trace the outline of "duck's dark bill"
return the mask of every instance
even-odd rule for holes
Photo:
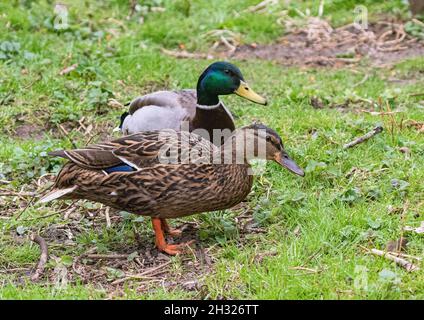
[[[298,175],[300,176],[304,176],[305,174],[303,170],[290,158],[286,155],[280,155],[276,157],[275,161],[293,173]]]
[[[256,93],[250,88],[246,82],[240,80],[240,84],[238,88],[234,93],[251,101],[260,104],[265,105],[267,104],[267,100]]]

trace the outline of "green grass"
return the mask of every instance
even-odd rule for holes
[[[222,97],[240,126],[259,120],[278,131],[291,155],[308,172],[303,180],[269,163],[265,174],[257,177],[247,205],[258,225],[267,232],[242,234],[235,219],[240,211],[231,210],[194,216],[187,219],[199,224],[198,232],[203,247],[210,248],[214,261],[210,271],[198,273],[201,289],[189,290],[178,284],[167,287],[153,284],[140,287],[139,281],[130,282],[117,291],[94,281],[86,284],[76,277],[60,290],[51,278],[32,284],[27,275],[7,270],[33,267],[39,258],[39,249],[28,240],[29,231],[45,231],[53,225],[67,226],[70,222],[59,215],[33,219],[66,208],[59,203],[29,207],[19,220],[6,214],[20,211],[26,202],[12,197],[1,197],[0,242],[0,299],[99,299],[103,298],[158,299],[177,298],[330,299],[424,299],[424,275],[422,271],[409,273],[387,260],[364,253],[360,246],[383,249],[389,240],[399,239],[403,225],[418,226],[423,217],[424,139],[422,133],[405,125],[391,134],[387,122],[383,133],[352,149],[342,150],[343,144],[381,124],[382,118],[358,111],[370,107],[360,99],[387,102],[397,112],[394,119],[424,122],[423,97],[410,95],[423,92],[424,58],[416,58],[390,67],[373,69],[363,63],[354,72],[346,68],[335,69],[287,67],[259,60],[235,61],[255,91],[267,97],[271,104],[265,107],[254,105],[235,96]],[[72,147],[71,141],[81,147],[89,138],[76,130],[80,118],[85,117],[84,123],[95,125],[94,132],[111,132],[124,109],[108,106],[108,99],[113,98],[123,103],[140,94],[161,89],[193,88],[201,71],[211,62],[206,60],[178,60],[159,53],[160,46],[173,49],[182,44],[189,50],[206,51],[215,41],[203,35],[212,29],[227,29],[239,34],[241,43],[271,43],[284,34],[284,28],[275,22],[283,9],[294,17],[298,16],[295,9],[317,13],[317,1],[292,2],[288,7],[282,3],[261,14],[246,13],[244,9],[260,1],[140,1],[146,6],[127,20],[128,0],[104,4],[86,1],[65,1],[70,7],[69,30],[57,32],[52,28],[53,10],[49,1],[12,1],[0,3],[0,26],[7,31],[0,34],[0,44],[6,41],[20,44],[3,51],[9,57],[0,60],[0,179],[12,181],[11,186],[1,185],[1,189],[31,190],[39,176],[59,169],[61,161],[46,156],[46,151]],[[144,242],[152,242],[153,236],[148,220],[140,222],[130,215],[107,228],[103,222],[82,219],[72,247],[58,243],[52,247],[47,272],[95,246],[98,252],[123,252],[137,246],[133,230],[138,230]],[[355,2],[367,5],[372,20],[385,15],[407,17],[406,10],[400,1],[329,1],[323,16],[335,25],[350,23]],[[173,258],[167,280],[182,279],[193,270],[179,258]],[[408,234],[408,255],[423,256],[423,235]],[[314,109],[310,104],[310,98],[318,97],[328,106],[353,101],[344,113],[334,108]],[[18,137],[15,130],[30,123],[40,131],[41,138]],[[59,76],[60,70],[77,62],[79,67],[68,75]],[[390,213],[388,207],[401,208],[408,204],[403,223],[400,213]],[[69,138],[64,137],[57,125],[68,127]],[[355,286],[355,282],[364,275],[368,285]],[[300,266],[317,270],[313,273],[292,268]],[[150,7],[164,7],[166,12],[152,12]],[[410,149],[409,157],[399,151],[402,146]],[[25,227],[23,237],[16,234],[17,227]],[[391,77],[408,81],[402,83],[390,82]],[[361,81],[367,73],[369,78],[359,86],[352,85]],[[87,212],[94,205],[84,203]],[[353,175],[347,175],[354,168],[359,168]]]

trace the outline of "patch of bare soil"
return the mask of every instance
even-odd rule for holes
[[[34,124],[25,123],[23,124],[18,126],[15,130],[15,132],[16,136],[22,139],[27,139],[32,138],[37,140],[41,140],[43,138],[44,134],[44,128],[41,127]]]
[[[309,18],[306,27],[296,29],[286,36],[280,39],[278,43],[267,45],[245,45],[237,47],[232,57],[239,59],[248,59],[255,58],[276,61],[285,65],[332,66],[340,66],[358,62],[367,57],[372,65],[379,66],[396,62],[405,59],[424,55],[424,41],[414,38],[405,32],[403,23],[381,22],[370,24],[368,29],[361,29],[352,24],[334,29],[324,20],[317,18]]]

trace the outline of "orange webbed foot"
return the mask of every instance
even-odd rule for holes
[[[176,255],[181,253],[191,245],[195,241],[193,240],[184,243],[176,244],[168,244],[165,239],[164,235],[164,231],[167,230],[171,234],[181,235],[181,230],[171,229],[169,227],[164,219],[156,218],[152,218],[152,225],[155,232],[155,243],[158,250],[166,253],[170,255]]]
[[[166,253],[170,255],[175,255],[183,253],[183,251],[187,250],[189,246],[193,243],[194,243],[194,240],[192,240],[187,242],[178,244],[166,244],[163,246],[158,245],[160,244],[156,244],[158,249],[159,250]]]

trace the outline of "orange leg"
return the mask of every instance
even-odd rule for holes
[[[160,218],[152,218],[152,224],[155,234],[155,243],[158,249],[158,250],[162,251],[171,255],[175,255],[181,253],[184,246],[186,246],[190,245],[190,244],[195,241],[190,241],[186,243],[176,244],[175,245],[167,244],[164,235],[163,229],[162,222]]]
[[[171,228],[168,224],[166,220],[167,219],[160,218],[162,227],[162,230],[167,233],[171,236],[173,237],[177,237],[181,236],[182,232],[183,231],[173,228]]]

